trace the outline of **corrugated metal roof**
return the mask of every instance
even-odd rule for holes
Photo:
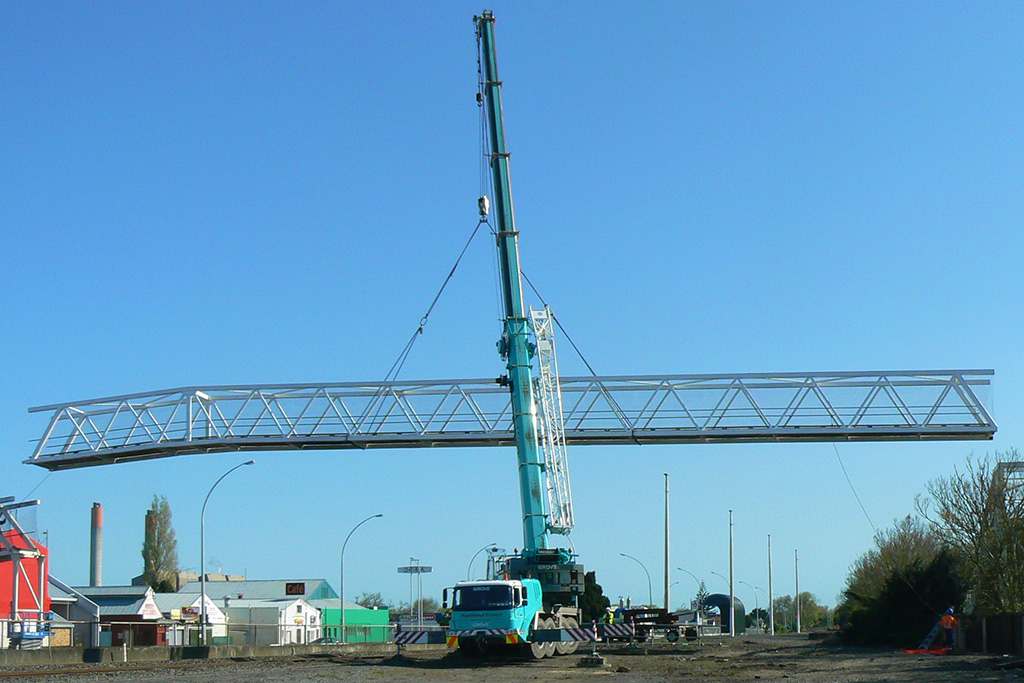
[[[150,586],[109,586],[97,587],[88,586],[72,588],[88,598],[99,606],[101,616],[114,616],[141,615],[147,599],[152,592]]]
[[[169,614],[171,610],[194,605],[198,605],[199,594],[163,593],[158,593],[153,597],[162,614]]]
[[[76,586],[72,588],[78,592],[91,598],[105,596],[127,596],[144,597],[148,592],[152,590],[148,585],[134,586],[104,586],[98,587],[88,586],[80,587]]]
[[[227,595],[236,598],[240,592],[244,599],[264,599],[293,598],[312,599],[331,598],[338,599],[338,594],[325,579],[298,579],[294,580],[206,581],[206,594],[218,598]],[[201,589],[201,581],[190,581],[178,591],[182,593],[199,593]],[[286,592],[286,584],[303,584],[304,593],[299,594],[290,594]]]
[[[309,603],[300,598],[286,598],[282,599],[232,599],[229,606],[224,610],[228,612],[235,609],[244,609],[271,608],[281,610],[296,602],[305,602],[308,606]]]

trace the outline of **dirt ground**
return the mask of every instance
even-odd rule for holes
[[[313,657],[198,663],[179,663],[171,667],[75,667],[58,674],[27,670],[0,670],[0,678],[21,677],[35,672],[34,681],[73,681],[83,683],[98,681],[221,681],[228,683],[315,681],[392,682],[409,681],[452,681],[456,683],[587,680],[606,677],[622,683],[652,683],[666,681],[699,681],[703,683],[727,683],[757,681],[785,681],[795,683],[955,683],[961,681],[1023,681],[1024,660],[966,653],[946,656],[913,655],[891,650],[843,647],[832,640],[811,640],[805,636],[762,636],[706,639],[705,643],[655,644],[645,654],[617,646],[598,649],[607,664],[604,668],[581,668],[581,654],[534,661],[513,660],[482,662],[465,659],[457,653],[426,653],[397,657],[358,659],[327,655]]]

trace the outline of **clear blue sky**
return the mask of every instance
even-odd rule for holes
[[[995,368],[991,407],[1001,428],[994,443],[840,444],[838,450],[870,516],[880,528],[909,513],[928,480],[950,474],[969,455],[1022,446],[1024,246],[1024,5],[1015,2],[507,3],[493,5],[523,266],[599,374]],[[480,169],[473,4],[450,3],[6,3],[0,10],[0,172],[3,357],[0,427],[4,440],[1,495],[26,496],[47,474],[22,462],[46,425],[30,406],[186,385],[381,379],[413,330],[475,224]],[[394,570],[413,556],[436,568],[424,583],[431,595],[463,576],[472,553],[491,541],[511,549],[522,544],[515,457],[508,449],[263,454],[218,487],[207,513],[208,567],[259,578],[337,577],[341,540],[358,520],[381,511],[348,545],[347,594],[369,591],[408,600],[407,580]],[[622,551],[646,562],[660,596],[662,472],[673,477],[673,567],[683,566],[722,591],[727,572],[728,508],[735,510],[736,578],[766,588],[765,536],[773,535],[776,594],[792,593],[792,551],[801,551],[801,587],[833,605],[852,561],[871,546],[872,534],[829,444],[574,448],[570,454],[577,523],[574,545],[610,595],[646,600],[646,578]],[[54,573],[74,584],[87,582],[89,508],[95,500],[106,506],[105,583],[125,583],[141,571],[142,518],[154,493],[171,501],[182,567],[198,569],[199,508],[211,483],[245,456],[222,454],[56,473],[38,487],[40,527],[49,531]],[[487,377],[501,373],[491,240],[476,241],[402,374],[406,378]],[[693,595],[694,580],[674,571],[676,603]],[[564,375],[586,372],[563,343],[559,362]]]

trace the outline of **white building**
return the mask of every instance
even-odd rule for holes
[[[154,596],[159,610],[168,623],[166,635],[167,645],[198,645],[198,626],[201,614],[200,605],[200,594],[178,593],[159,593]],[[208,593],[206,597],[207,621],[209,628],[208,635],[211,644],[222,644],[228,635],[227,616]]]
[[[225,609],[228,619],[229,642],[233,644],[289,645],[310,643],[322,638],[322,625],[319,611],[304,599],[287,598],[279,599],[243,599],[230,599]]]

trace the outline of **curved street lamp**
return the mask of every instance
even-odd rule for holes
[[[350,538],[356,529],[372,519],[383,517],[382,513],[377,514],[369,516],[357,524],[347,535],[343,543],[340,560],[340,591],[339,595],[340,599],[341,617],[341,643],[346,645],[345,620],[344,597],[344,559],[345,549]]]
[[[653,594],[650,574],[649,573],[645,565],[641,561],[634,557],[630,555],[620,552],[621,556],[629,558],[636,562],[642,567],[646,574],[649,586],[649,599],[648,606],[653,607]]]
[[[759,606],[757,594],[756,587],[743,580],[739,580],[738,583],[748,586],[751,589],[755,596],[755,624],[759,623],[760,619],[759,614]]]
[[[206,630],[207,626],[206,593],[205,550],[205,509],[211,494],[220,482],[231,473],[241,467],[255,464],[254,459],[246,462],[236,465],[223,474],[213,485],[210,489],[205,498],[201,510],[201,558],[200,563],[201,597],[200,634],[200,641],[203,646],[207,645]]]
[[[700,590],[703,583],[698,577],[688,570],[681,567],[677,567],[677,571],[681,571],[689,575],[697,582],[698,586],[698,598],[699,596]],[[698,609],[703,609],[703,602],[701,601],[698,605]]]
[[[471,571],[472,565],[478,555],[482,552],[490,548],[494,548],[495,552],[497,549],[495,543],[489,543],[475,552],[470,561],[469,565],[467,569],[467,581],[471,579]]]

